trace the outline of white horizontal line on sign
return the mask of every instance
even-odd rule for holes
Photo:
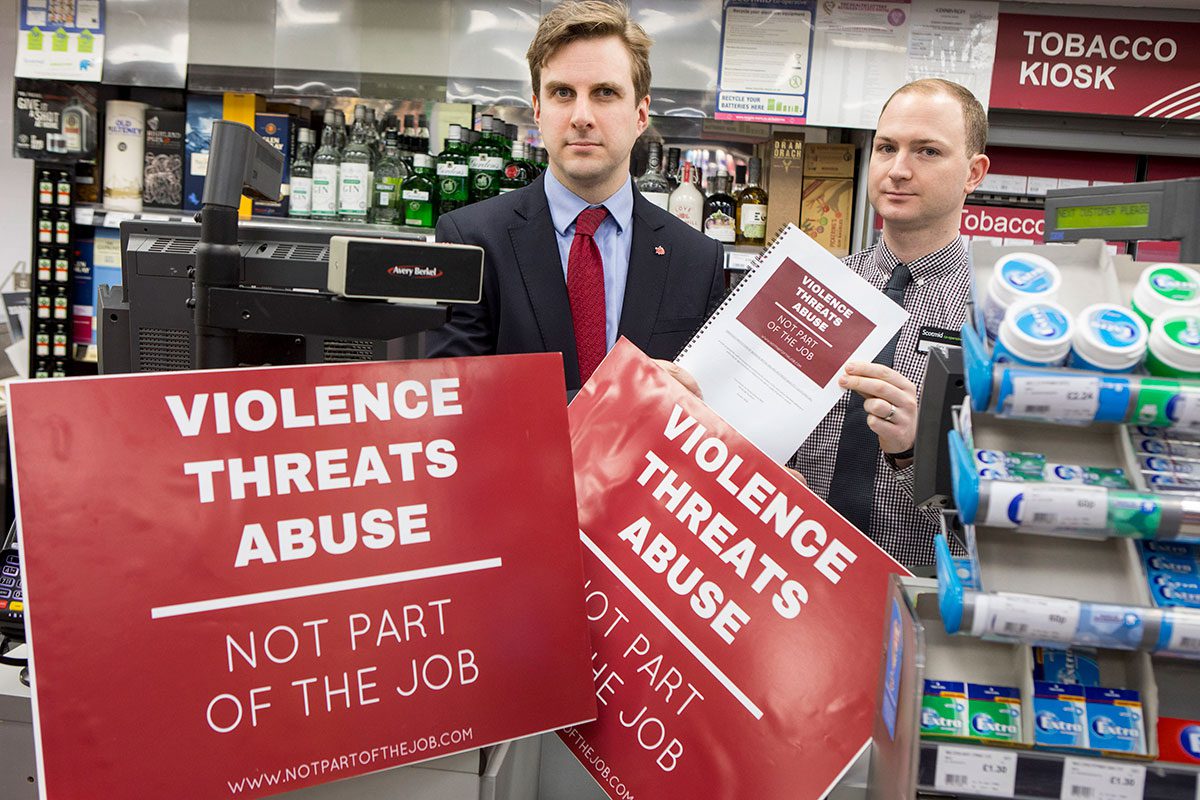
[[[151,609],[151,618],[158,619],[251,605],[263,604],[297,598],[348,591],[358,589],[420,580],[502,567],[502,558],[491,558],[472,561],[331,582],[301,586],[157,607]]]
[[[817,332],[808,324],[803,321],[790,310],[779,303],[775,302],[776,306],[795,321],[802,326],[828,346],[832,347],[831,343]]]
[[[722,684],[739,703],[744,706],[756,720],[762,720],[763,711],[727,676],[651,601],[649,597],[626,576],[623,571],[580,529],[580,539],[591,551],[654,616],[700,663],[718,682]]]

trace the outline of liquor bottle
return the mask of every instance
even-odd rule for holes
[[[414,158],[414,170],[404,181],[401,191],[401,207],[403,211],[403,224],[407,226],[433,228],[436,221],[437,189],[432,157],[425,153],[415,153]]]
[[[289,216],[296,218],[308,218],[312,216],[313,159],[313,130],[309,128],[300,128],[297,135],[298,140],[297,153],[290,167],[290,191]]]
[[[340,110],[334,109],[334,125],[336,136],[335,144],[340,154],[346,147],[348,138],[346,128],[346,122],[344,113]]]
[[[735,198],[739,197],[746,184],[747,168],[747,164],[737,164],[735,167],[735,175],[733,187],[730,192]]]
[[[376,113],[373,107],[368,106],[365,108],[364,121],[368,145],[371,147],[373,154],[373,160],[377,162],[383,153],[384,143],[379,134],[377,126]]]
[[[338,208],[339,217],[344,220],[362,222],[367,221],[370,195],[371,152],[367,141],[364,127],[356,122],[351,134],[351,138],[343,152],[339,171]]]
[[[697,230],[702,230],[704,199],[703,195],[693,182],[692,175],[693,165],[689,162],[683,162],[681,169],[681,180],[679,185],[669,196],[668,209],[670,213]]]
[[[679,186],[679,169],[681,152],[679,148],[672,147],[667,149],[667,160],[665,174],[669,182],[672,191]]]
[[[417,142],[413,153],[429,154],[429,144],[430,136],[427,115],[422,114],[418,115],[417,132]]]
[[[444,214],[469,203],[469,192],[468,183],[469,177],[468,156],[462,140],[464,132],[460,126],[452,124],[443,149],[437,160],[436,173],[438,184],[438,214]]]
[[[538,173],[536,167],[526,159],[525,151],[526,147],[524,143],[519,141],[513,141],[510,159],[505,163],[502,174],[498,183],[498,193],[505,193],[526,186],[535,179]]]
[[[661,208],[668,209],[670,194],[671,190],[668,181],[661,170],[662,148],[661,143],[654,141],[648,144],[648,163],[646,171],[636,181],[637,189],[645,198]]]
[[[736,238],[735,221],[737,200],[729,193],[731,178],[722,171],[715,179],[716,190],[705,199],[704,206],[704,233],[711,238],[724,243],[733,244]]]
[[[548,151],[544,148],[536,148],[535,152],[534,161],[535,166],[538,168],[540,174],[545,172],[548,167]]]
[[[374,222],[384,224],[395,224],[398,220],[400,203],[397,194],[409,173],[407,166],[400,158],[395,131],[390,131],[386,134],[384,152],[375,169],[374,210]]]
[[[750,159],[746,187],[738,196],[737,219],[737,243],[761,246],[765,244],[768,195],[759,185],[761,178],[761,160],[755,157]]]
[[[408,113],[404,118],[403,142],[405,149],[414,154],[419,151],[418,136],[418,130],[416,126],[416,116]]]
[[[480,131],[480,140],[471,148],[469,160],[470,202],[476,202],[495,196],[498,192],[498,181],[504,165],[505,152],[498,143],[499,134],[496,128],[492,115],[484,115]]]
[[[340,152],[336,145],[337,137],[337,127],[335,114],[327,110],[325,118],[326,122],[321,134],[321,145],[313,157],[313,169],[311,214],[313,218],[329,219],[336,218],[338,210],[338,200],[340,161]]]

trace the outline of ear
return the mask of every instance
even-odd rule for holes
[[[982,181],[986,175],[990,166],[990,159],[984,153],[980,153],[970,158],[968,178],[965,187],[964,194],[968,195],[972,193]]]
[[[537,126],[540,130],[540,105],[536,91],[532,96],[532,106],[534,113],[535,126]]]
[[[650,101],[650,96],[646,95],[639,102],[637,106],[637,128],[639,137],[645,131],[648,126],[649,107]]]

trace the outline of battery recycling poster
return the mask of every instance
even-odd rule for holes
[[[19,7],[17,57],[15,68],[15,77],[100,82],[104,57],[105,0],[21,0]]]
[[[889,574],[906,572],[884,552],[628,342],[621,339],[569,407],[581,541],[584,547],[585,605],[592,641],[591,669],[599,715],[596,722],[560,730],[559,737],[610,797],[822,798],[870,742],[878,701]]]
[[[14,450],[41,797],[196,798],[260,797],[450,754],[595,718],[573,484],[560,355],[540,354],[489,358],[267,368],[22,382],[10,386],[10,430]]]

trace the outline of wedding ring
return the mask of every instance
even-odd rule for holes
[[[888,415],[882,418],[885,422],[890,422],[895,415],[897,409],[894,404],[889,404],[891,405],[891,409]]]

